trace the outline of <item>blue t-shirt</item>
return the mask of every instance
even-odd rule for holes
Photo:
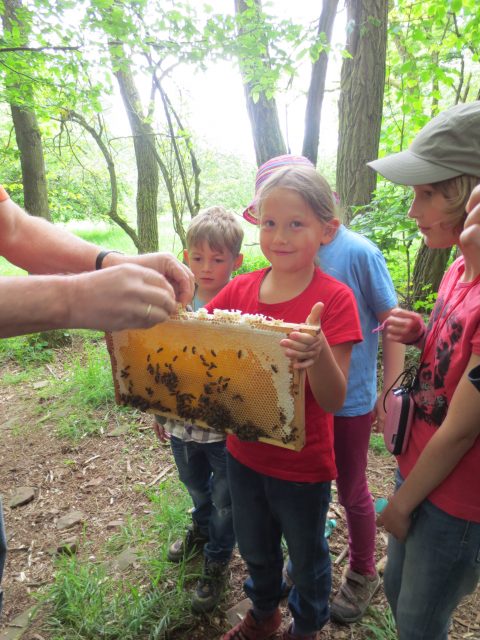
[[[366,238],[340,225],[333,241],[321,247],[318,253],[321,269],[328,274],[346,284],[353,290],[357,302],[363,337],[363,342],[354,345],[352,351],[346,400],[344,406],[336,415],[349,417],[363,415],[372,410],[375,404],[377,395],[377,382],[376,378],[378,343],[378,333],[372,334],[372,330],[378,326],[377,314],[387,311],[398,304],[394,287],[383,256],[378,247]]]

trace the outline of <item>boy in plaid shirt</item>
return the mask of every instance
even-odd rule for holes
[[[216,606],[222,596],[226,581],[228,566],[235,542],[232,519],[231,502],[226,473],[225,435],[212,430],[207,430],[179,420],[168,419],[156,416],[155,429],[160,440],[164,441],[170,436],[171,446],[181,481],[187,489],[193,501],[192,522],[183,538],[176,541],[169,547],[168,560],[178,562],[203,550],[204,558],[204,568],[192,598],[192,608],[197,613],[210,611]],[[185,260],[194,274],[196,286],[195,294],[191,304],[195,311],[207,304],[229,281],[232,273],[242,265],[243,257],[240,251],[243,238],[243,230],[236,216],[217,205],[199,213],[191,222],[187,231],[187,248],[184,253]]]

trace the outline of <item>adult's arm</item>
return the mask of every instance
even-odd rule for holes
[[[79,273],[94,270],[96,258],[101,248],[78,237],[40,218],[28,215],[10,199],[0,201],[0,254],[12,263],[33,274],[52,274]],[[138,256],[125,256],[111,252],[104,258],[103,267],[131,263],[152,269],[163,275],[170,284],[178,302],[185,304],[189,302],[193,295],[193,277],[189,269],[169,253],[155,253]]]
[[[55,275],[20,277],[0,277],[0,337],[7,337],[55,328],[84,328],[110,331],[131,328],[147,328],[165,320],[175,311],[177,306],[172,287],[164,277],[156,271],[132,264],[126,264],[107,269],[74,275]]]

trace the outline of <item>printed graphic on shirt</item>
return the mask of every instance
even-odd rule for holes
[[[419,369],[414,397],[416,405],[416,416],[433,427],[439,427],[445,418],[448,410],[448,401],[446,391],[446,378],[464,329],[463,325],[448,304],[444,305],[444,300],[439,300],[433,320],[433,327],[439,322],[440,330],[434,333],[433,339],[437,341],[435,348],[435,357],[433,363],[431,360],[422,362]],[[427,342],[433,338],[428,335]],[[437,337],[441,331],[441,340]]]

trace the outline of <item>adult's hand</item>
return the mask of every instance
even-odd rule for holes
[[[104,260],[103,265],[105,267],[123,264],[136,264],[154,270],[163,275],[173,288],[175,299],[180,303],[185,305],[191,302],[194,294],[194,278],[192,273],[189,268],[177,259],[173,254],[166,252],[158,252],[131,256],[123,255],[115,253],[108,254]]]
[[[65,287],[68,297],[68,317],[62,326],[87,328],[111,331],[136,328],[147,328],[164,321],[176,311],[177,303],[174,289],[166,277],[154,270],[135,264],[126,263],[118,266],[73,276],[66,278]],[[72,286],[68,286],[68,280],[72,280]]]

